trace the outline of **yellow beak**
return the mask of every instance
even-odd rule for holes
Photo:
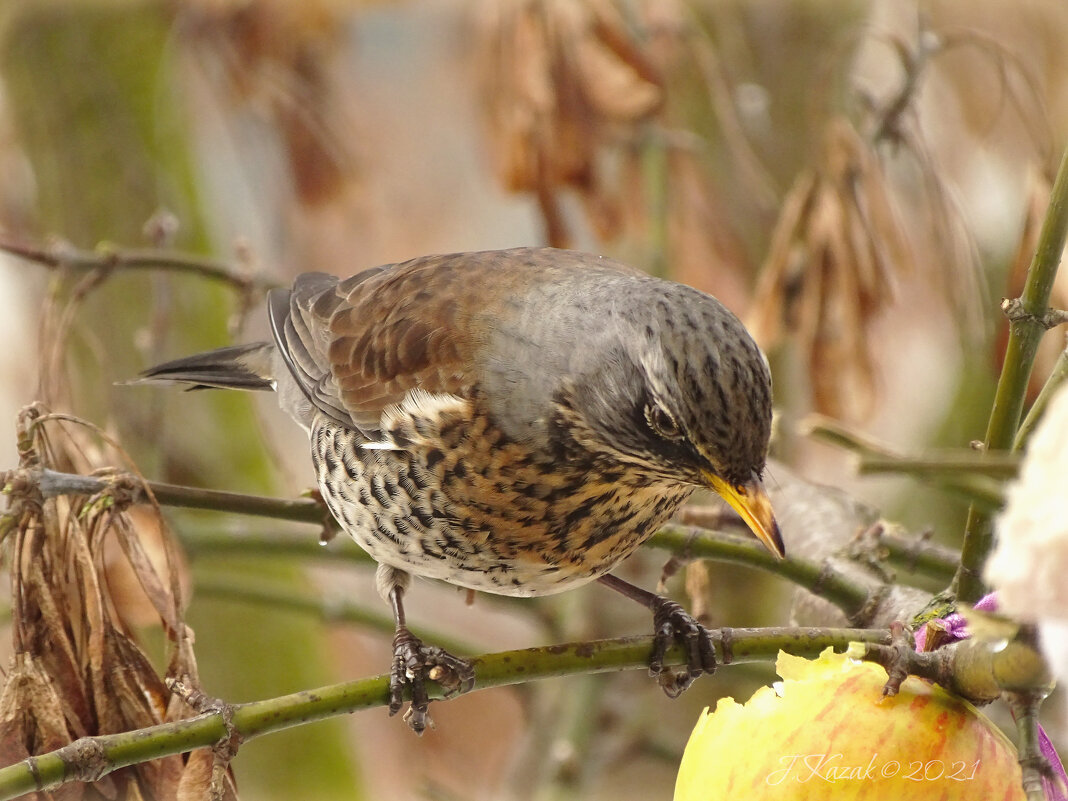
[[[785,549],[777,523],[768,497],[761,481],[755,475],[751,481],[741,487],[735,487],[717,475],[707,474],[708,481],[712,488],[734,509],[753,532],[772,553],[781,558],[785,556]]]

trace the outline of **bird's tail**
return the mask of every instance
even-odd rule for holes
[[[250,390],[275,390],[275,384],[272,366],[273,343],[259,342],[251,344],[227,347],[163,363],[144,371],[139,379],[130,383],[171,383],[186,384],[188,389],[216,388]]]

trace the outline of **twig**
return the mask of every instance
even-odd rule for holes
[[[960,449],[948,451],[929,453],[919,456],[862,456],[857,466],[860,474],[903,473],[919,477],[943,478],[947,475],[964,473],[1000,479],[1013,478],[1018,472],[1020,461],[1019,457],[1011,454],[995,453],[985,457],[973,450]],[[998,485],[991,485],[996,491]]]
[[[960,563],[956,552],[933,543],[922,537],[906,537],[881,528],[874,536],[874,546],[885,550],[887,561],[895,567],[911,573],[927,576],[936,579],[950,581]]]
[[[215,744],[228,734],[222,713],[212,712],[185,720],[119,734],[82,738],[60,749],[0,769],[0,801],[31,792],[50,790],[70,781],[99,778],[119,768]],[[553,677],[645,668],[653,645],[651,636],[565,644],[490,654],[473,659],[476,674],[475,691]],[[244,740],[299,725],[388,703],[388,676],[384,675],[232,707],[232,730]],[[812,658],[828,647],[843,649],[851,642],[889,643],[889,632],[867,629],[730,629],[726,653],[723,632],[716,633],[718,662],[735,664],[773,659],[779,650]],[[685,660],[681,648],[670,648],[664,664],[679,665]],[[92,776],[85,774],[86,754],[94,760]],[[434,688],[432,698],[442,698],[440,689]]]
[[[290,557],[312,560],[340,561],[369,566],[375,564],[369,555],[347,538],[339,538],[325,547],[315,538],[284,532],[245,531],[199,531],[186,527],[177,534],[187,552],[193,557],[232,554],[243,556]],[[747,564],[761,556],[760,549],[745,536],[710,529],[698,522],[710,523],[727,516],[720,511],[696,506],[692,517],[684,509],[680,515],[680,525],[691,526],[685,530],[693,533],[695,527],[700,530],[698,535],[688,536],[681,543],[677,535],[670,533],[680,527],[668,527],[665,534],[654,534],[649,545],[674,552],[682,556],[706,556],[722,541],[722,553],[707,557],[730,561],[741,540],[745,543],[742,552]],[[883,551],[886,559],[893,566],[909,573],[946,581],[951,579],[959,563],[956,552],[918,537],[903,536],[882,528],[877,535],[872,546]],[[514,601],[505,595],[493,599],[511,605]],[[691,549],[699,535],[701,555]],[[772,571],[778,560],[772,560],[766,566]],[[524,599],[516,599],[514,603],[529,607]]]
[[[283,531],[273,532],[257,529],[197,530],[191,527],[182,527],[176,534],[186,551],[193,557],[216,557],[228,555],[285,558],[296,558],[308,560],[338,561],[373,567],[377,565],[369,554],[348,537],[338,538],[326,544],[312,536]]]
[[[326,623],[346,623],[359,625],[392,636],[395,632],[395,624],[391,615],[377,612],[343,598],[334,596],[295,591],[227,577],[212,579],[198,578],[194,585],[195,597],[207,597],[275,607],[290,611],[314,616]],[[411,629],[416,635],[447,650],[461,655],[476,653],[482,649],[469,642],[458,639],[442,632],[412,625]]]
[[[92,495],[116,489],[127,493],[132,502],[150,502],[146,487],[160,504],[262,516],[327,526],[333,524],[324,506],[313,499],[280,499],[193,488],[155,482],[142,482],[130,475],[118,473],[105,477],[75,475],[48,470],[16,469],[0,475],[0,482],[18,492],[36,486],[43,497],[66,494]],[[649,540],[651,546],[699,557],[712,558],[756,566],[787,578],[836,604],[849,616],[859,613],[871,601],[869,589],[846,578],[826,565],[793,557],[781,560],[770,554],[751,538],[668,525]],[[326,552],[310,542],[300,544],[277,537],[243,535],[233,539],[232,548],[282,551],[310,556]],[[195,550],[197,546],[195,535],[190,540]]]
[[[1068,346],[1060,354],[1056,363],[1050,375],[1032,405],[1019,428],[1013,443],[1012,451],[1016,453],[1021,452],[1037,424],[1044,414],[1049,402],[1068,376]]]
[[[0,473],[0,483],[5,485],[36,486],[44,498],[70,494],[92,495],[113,490],[128,493],[130,502],[149,503],[153,497],[162,505],[221,511],[308,523],[328,527],[334,525],[325,507],[312,498],[282,499],[175,485],[160,482],[142,481],[131,474],[116,473],[103,477],[63,473],[47,469],[36,470],[16,469]]]
[[[985,438],[986,451],[1011,450],[1019,425],[1028,384],[1038,346],[1046,330],[1044,318],[1048,311],[1049,298],[1068,232],[1068,148],[1065,148],[1052,191],[1049,208],[1040,233],[1037,250],[1028,271],[1020,301],[1022,313],[1010,322],[1008,343]],[[949,590],[962,602],[975,602],[985,591],[981,576],[982,568],[994,543],[994,537],[990,512],[972,506],[966,523],[960,566]]]
[[[753,566],[783,577],[836,605],[852,620],[870,607],[872,600],[870,589],[838,572],[826,564],[790,556],[780,559],[752,538],[668,524],[650,538],[648,545],[693,557],[708,558]]]
[[[280,284],[255,274],[235,269],[224,262],[187,253],[158,249],[143,249],[121,248],[103,245],[94,250],[77,249],[67,243],[61,243],[48,247],[0,239],[0,250],[51,269],[66,269],[78,272],[143,269],[164,270],[187,273],[224,283],[244,292],[264,292]]]
[[[953,642],[931,651],[918,652],[910,648],[899,648],[895,642],[890,646],[870,645],[865,659],[877,662],[901,678],[907,675],[917,676],[937,683],[950,692],[974,703],[981,704],[996,700],[1006,693],[1029,693],[1046,696],[1054,684],[1042,653],[1027,627],[1019,626],[1014,633],[1000,632],[1001,638],[996,640],[974,637]]]
[[[1017,745],[1021,770],[1023,787],[1028,801],[1046,801],[1047,797],[1045,792],[1043,779],[1051,776],[1050,765],[1042,755],[1039,739],[1038,712],[1044,693],[1023,693],[1009,693],[1007,697],[1017,728]]]
[[[858,455],[860,465],[858,469],[864,473],[864,466],[868,464],[869,472],[886,472],[896,465],[902,466],[898,472],[912,473],[923,476],[941,489],[961,496],[982,508],[993,511],[1003,504],[1003,493],[999,484],[981,473],[1007,469],[1003,463],[991,469],[982,469],[977,458],[975,473],[963,475],[938,469],[926,469],[926,457],[908,457],[897,453],[873,439],[851,429],[834,419],[812,413],[798,425],[806,435],[850,451]]]

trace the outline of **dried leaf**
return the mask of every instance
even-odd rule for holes
[[[108,734],[138,729],[188,715],[190,710],[174,697],[118,612],[120,606],[104,573],[108,552],[125,559],[126,569],[143,590],[143,605],[154,613],[172,646],[168,670],[195,682],[196,666],[191,647],[192,637],[182,618],[180,579],[181,563],[161,521],[138,516],[139,526],[123,507],[130,493],[117,483],[112,490],[95,497],[39,498],[31,485],[11,494],[12,513],[19,522],[15,535],[7,539],[13,591],[12,627],[16,656],[0,694],[0,754],[9,762],[55,749],[85,735]],[[110,450],[92,446],[82,435],[92,428],[82,424],[70,429],[71,417],[47,414],[38,406],[26,410],[20,418],[20,455],[23,468],[57,468],[86,463]],[[108,798],[174,799],[186,765],[182,756],[172,756],[117,771],[94,784],[94,790]],[[86,787],[71,783],[51,793],[52,798],[81,798]],[[143,539],[146,529],[157,533],[155,562]]]
[[[564,246],[571,239],[559,211],[557,196],[564,189],[576,190],[599,237],[609,238],[617,234],[622,217],[620,188],[604,167],[605,154],[616,150],[625,133],[657,112],[664,94],[655,67],[626,25],[618,6],[608,0],[536,0],[532,2],[512,0],[487,6],[480,33],[487,77],[484,96],[497,174],[507,190],[532,193],[539,201],[551,245]]]
[[[177,787],[176,801],[203,801],[210,798],[210,794],[214,760],[213,750],[201,748],[190,753]]]
[[[690,600],[690,611],[696,619],[703,621],[709,621],[711,582],[707,562],[703,560],[696,560],[687,564],[685,571],[685,589],[687,596]]]
[[[337,117],[344,106],[337,97],[336,61],[345,41],[345,22],[351,3],[313,0],[295,3],[284,0],[260,0],[256,2],[216,2],[212,0],[185,0],[183,4],[187,23],[179,28],[194,51],[194,62],[212,65],[203,74],[216,82],[221,96],[239,110],[264,115],[277,128],[285,150],[297,198],[308,206],[320,206],[337,198],[356,177],[356,163],[348,143],[351,125]]]
[[[808,362],[813,403],[818,411],[837,417],[860,418],[872,411],[876,392],[876,374],[869,334],[872,320],[894,300],[897,277],[913,269],[908,241],[894,213],[883,173],[871,149],[846,120],[832,120],[825,131],[823,152],[818,167],[800,174],[783,204],[757,290],[751,322],[753,333],[764,347],[772,347],[787,336],[794,338]]]
[[[224,765],[220,763],[212,749],[198,749],[190,754],[177,789],[176,801],[237,801],[236,787],[232,772]]]

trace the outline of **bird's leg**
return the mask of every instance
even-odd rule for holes
[[[610,574],[599,577],[600,583],[645,606],[653,612],[655,633],[653,650],[649,663],[650,675],[654,676],[666,694],[673,699],[685,691],[699,675],[706,672],[710,674],[716,670],[716,658],[712,633],[691,616],[676,602],[643,589]],[[686,650],[687,662],[685,670],[675,672],[664,669],[663,660],[667,649],[676,641]]]
[[[391,604],[395,625],[395,632],[389,690],[389,715],[397,714],[403,704],[405,686],[410,688],[411,704],[403,718],[417,734],[422,734],[426,727],[433,724],[428,713],[429,700],[425,684],[426,679],[435,681],[445,689],[447,696],[470,690],[474,683],[474,672],[470,663],[438,647],[425,644],[408,629],[402,599],[410,580],[408,573],[381,564],[376,574],[376,583],[380,592]]]

